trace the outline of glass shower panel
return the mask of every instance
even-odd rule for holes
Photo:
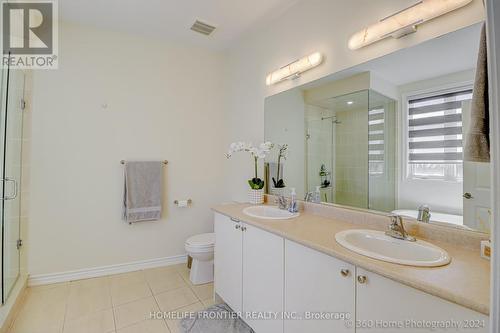
[[[334,127],[334,115],[333,111],[324,106],[306,105],[306,188],[307,192],[314,192],[317,186],[320,186],[321,201],[334,203],[332,178],[333,168],[334,138],[335,125]]]
[[[335,127],[334,182],[335,203],[350,206],[362,208],[368,208],[368,191],[369,187],[368,180],[368,90],[366,90],[335,97],[332,103],[336,118]]]
[[[0,178],[3,178],[4,170],[3,156],[4,128],[5,130],[4,117],[6,104],[7,84],[7,68],[0,67],[0,134]],[[4,235],[3,228],[3,201],[0,201],[0,208],[1,230],[1,234],[2,240]],[[3,198],[4,194],[3,182],[0,182],[0,198]],[[3,289],[3,274],[4,270],[1,266],[2,286],[2,305],[4,302]],[[2,252],[3,255],[3,249]]]
[[[369,187],[368,208],[376,210],[389,212],[395,209],[396,203],[396,176],[397,172],[396,165],[396,115],[395,111],[396,101],[370,89],[369,96],[368,127],[368,144],[369,170],[368,174],[369,180]]]
[[[1,116],[2,126],[0,133],[2,137],[3,177],[2,215],[2,300],[5,302],[19,276],[20,270],[20,254],[19,250],[20,230],[20,197],[19,193],[22,168],[22,140],[24,97],[24,83],[25,77],[23,72],[19,70],[7,70],[5,107],[3,107]]]

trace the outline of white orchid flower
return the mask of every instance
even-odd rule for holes
[[[257,164],[259,159],[264,159],[270,152],[274,145],[270,142],[261,143],[258,147],[253,147],[252,143],[241,142],[235,142],[230,144],[228,152],[225,157],[230,158],[234,152],[246,151],[250,153],[254,159],[254,166],[255,174],[254,178],[248,181],[252,189],[262,189],[264,185],[264,181],[258,178],[257,169],[258,171]]]
[[[245,144],[246,143],[240,142],[233,142],[235,143],[231,143],[230,147],[230,151],[234,152],[238,152],[244,150]]]
[[[266,143],[261,143],[259,146],[259,150],[260,150],[265,153],[268,154],[273,147],[273,144],[270,142],[264,142]]]
[[[254,156],[256,156],[258,153],[258,148],[254,147],[252,147],[247,150]]]
[[[258,151],[256,155],[259,159],[264,159],[266,157],[266,153],[262,151]]]
[[[236,143],[231,143],[230,148],[229,146],[229,151],[232,152],[233,152],[237,151],[238,147],[238,144]]]

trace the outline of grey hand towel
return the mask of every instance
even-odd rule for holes
[[[484,162],[489,162],[490,160],[489,114],[487,58],[487,45],[485,25],[483,25],[481,32],[479,52],[478,56],[475,80],[473,91],[473,96],[471,108],[470,123],[469,129],[465,136],[464,157],[465,161]]]
[[[124,183],[123,218],[126,222],[135,222],[153,220],[158,220],[161,218],[162,190],[162,162],[126,162],[124,169],[125,178]]]

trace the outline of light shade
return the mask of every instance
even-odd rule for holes
[[[316,52],[308,56],[304,57],[281,68],[269,74],[266,78],[266,83],[268,86],[287,79],[295,77],[308,70],[319,65],[323,61],[323,57],[321,53]]]
[[[405,34],[404,31],[408,29],[412,29],[417,25],[447,13],[469,4],[473,0],[423,0],[418,3],[379,21],[379,22],[369,26],[353,35],[349,41],[348,46],[351,50],[355,50],[390,36],[400,36]]]

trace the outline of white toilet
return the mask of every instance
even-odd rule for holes
[[[206,233],[193,236],[187,239],[185,245],[185,249],[188,255],[193,258],[190,274],[190,281],[195,285],[213,282],[214,276],[214,265],[213,261],[214,257],[215,233]]]

